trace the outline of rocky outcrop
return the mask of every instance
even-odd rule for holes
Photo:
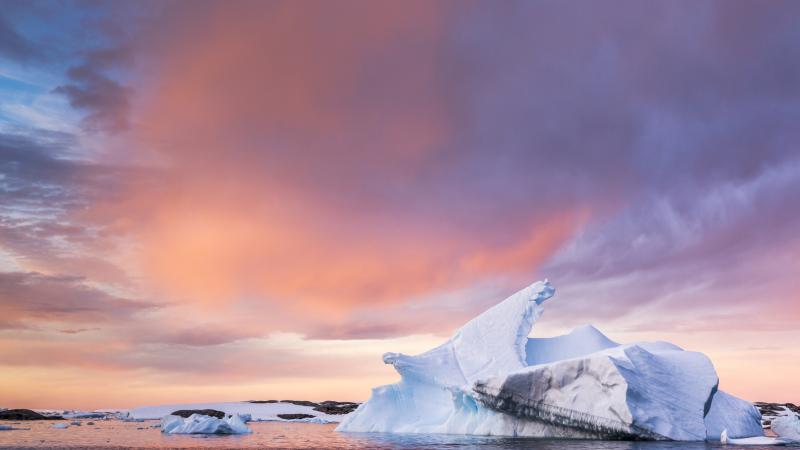
[[[277,414],[277,418],[278,417],[285,420],[294,420],[310,418],[314,418],[315,416],[307,414]]]
[[[797,414],[800,414],[800,406],[793,403],[777,403],[759,402],[755,402],[754,405],[760,410],[763,415],[775,415],[784,411],[785,408]]]
[[[224,412],[212,409],[199,409],[197,410],[180,410],[172,412],[171,415],[178,416],[183,418],[187,418],[194,414],[198,414],[217,418],[218,419],[223,419],[226,415]]]
[[[8,410],[0,411],[0,420],[20,421],[33,420],[63,420],[63,417],[59,416],[47,416],[28,409],[10,409]]]
[[[284,403],[288,403],[297,405],[302,406],[314,407],[319,406],[319,404],[315,402],[299,400],[282,400],[279,402]]]
[[[762,426],[766,429],[770,429],[772,421],[776,416],[784,415],[788,412],[791,412],[800,416],[800,406],[793,403],[780,403],[756,402],[754,404],[762,415]]]
[[[347,414],[353,411],[359,407],[359,403],[351,402],[323,401],[313,408],[316,411],[331,415],[340,415]]]
[[[347,414],[357,409],[360,404],[355,402],[323,401],[318,403],[316,402],[300,400],[250,400],[249,403],[259,404],[274,403],[287,403],[302,406],[312,407],[316,411],[330,415],[342,415]]]

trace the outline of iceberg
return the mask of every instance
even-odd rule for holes
[[[420,355],[410,356],[398,353],[384,353],[383,362],[393,365],[402,378],[398,383],[374,388],[370,399],[342,420],[336,431],[364,432],[435,433],[597,439],[675,440],[684,441],[720,440],[724,430],[729,438],[737,439],[763,435],[758,410],[750,403],[720,391],[718,377],[711,361],[703,354],[684,350],[668,342],[647,342],[623,345],[612,341],[592,326],[581,327],[566,335],[550,338],[528,338],[533,326],[544,310],[543,304],[555,294],[555,288],[546,280],[530,285],[471,320],[442,345]]]
[[[238,414],[228,415],[221,419],[210,416],[198,414],[193,414],[187,418],[175,415],[168,415],[163,417],[160,424],[161,432],[167,434],[246,434],[251,432],[242,419]]]
[[[794,442],[800,442],[800,416],[790,411],[787,414],[779,416],[773,419],[771,423],[771,428],[773,432],[781,438],[787,440]]]

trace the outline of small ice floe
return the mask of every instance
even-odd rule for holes
[[[79,426],[81,426],[82,425],[80,421],[72,421],[71,423],[70,421],[70,425]]]
[[[130,412],[131,411],[120,411],[112,415],[117,419],[126,422],[144,422],[145,418],[137,418],[132,416]]]
[[[300,422],[316,424],[323,424],[336,423],[336,422],[320,417],[312,417],[314,418],[309,418],[297,420],[294,421],[299,422]]]
[[[5,425],[0,425],[0,431],[14,430],[15,429],[11,426]]]
[[[67,423],[58,423],[53,425],[53,428],[58,429],[64,429],[69,428],[70,425]]]
[[[779,438],[774,438],[765,436],[761,436],[742,438],[729,438],[728,435],[727,428],[721,432],[720,441],[721,443],[726,444],[746,446],[782,446],[788,444],[789,441]]]
[[[800,416],[790,412],[789,414],[776,417],[772,420],[771,425],[772,431],[782,439],[787,439],[796,442],[800,442]]]
[[[187,418],[174,415],[167,415],[161,419],[161,432],[167,434],[245,434],[253,432],[246,425],[242,419],[238,414],[229,415],[221,419],[215,417],[197,414],[193,414]]]

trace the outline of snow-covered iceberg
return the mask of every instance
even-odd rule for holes
[[[543,305],[556,291],[548,281],[532,284],[468,322],[442,345],[415,357],[391,352],[383,356],[384,362],[393,365],[401,376],[400,383],[374,388],[370,399],[341,422],[337,431],[479,434],[484,435],[613,439],[688,440],[719,440],[724,429],[731,439],[763,435],[759,412],[753,405],[718,390],[718,377],[710,360],[703,354],[684,350],[665,341],[622,345],[612,341],[592,326],[581,327],[566,335],[552,338],[528,338],[533,326],[543,311]]]
[[[169,434],[246,434],[251,432],[242,419],[238,414],[228,415],[221,419],[210,416],[198,414],[193,414],[187,418],[185,418],[175,415],[167,415],[162,418],[160,426],[162,433]]]

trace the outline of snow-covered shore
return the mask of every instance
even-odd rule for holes
[[[159,419],[177,410],[196,410],[209,409],[221,411],[227,414],[238,414],[242,416],[249,415],[252,421],[277,421],[288,420],[279,415],[306,415],[311,417],[293,420],[323,423],[339,423],[347,414],[328,414],[315,409],[310,401],[308,405],[279,401],[274,402],[232,402],[210,403],[173,404],[137,407],[126,411],[120,411],[120,417],[135,420]]]

